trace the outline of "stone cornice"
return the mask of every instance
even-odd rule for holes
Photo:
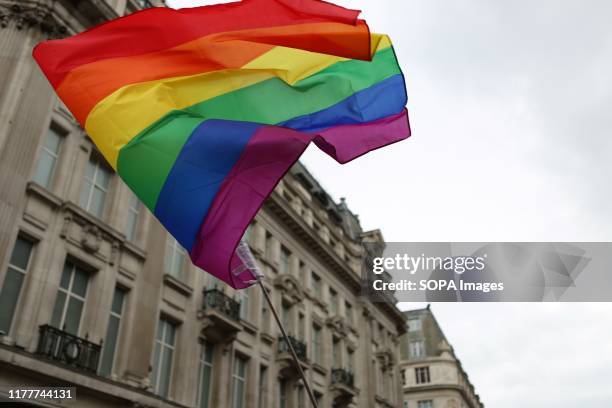
[[[36,27],[49,38],[54,39],[65,37],[70,33],[66,25],[62,23],[60,19],[54,11],[54,7],[48,4],[39,2],[23,1],[18,2],[12,1],[0,0],[0,29],[6,28],[12,25],[18,30]]]
[[[459,392],[463,398],[470,406],[469,408],[484,408],[484,405],[480,401],[478,396],[471,396],[467,390],[463,386],[456,384],[452,384],[449,383],[445,384],[432,384],[412,386],[403,386],[403,395],[409,395],[413,393],[432,391],[438,391],[453,390]]]

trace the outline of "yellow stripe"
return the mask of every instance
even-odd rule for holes
[[[125,86],[99,102],[87,117],[85,128],[112,166],[116,169],[119,150],[140,132],[160,119],[170,111],[185,108],[215,97],[267,80],[276,76],[291,85],[338,62],[346,60],[332,55],[315,53],[292,48],[277,47],[248,63],[240,69],[215,71],[197,75],[168,78]],[[372,34],[372,54],[391,46],[389,38],[384,35]]]

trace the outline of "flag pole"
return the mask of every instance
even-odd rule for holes
[[[263,279],[258,279],[258,283],[261,288],[265,298],[281,331],[283,337],[290,351],[290,353],[298,369],[301,378],[303,382],[310,400],[314,408],[318,408],[316,400],[311,388],[307,380],[304,372],[302,368],[294,348],[277,313],[269,294],[262,281]]]

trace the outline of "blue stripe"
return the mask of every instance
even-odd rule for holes
[[[206,120],[196,128],[183,147],[160,192],[154,213],[166,228],[186,250],[190,251],[194,244],[196,235],[221,185],[239,158],[246,145],[255,132],[262,125],[246,122],[222,120]],[[334,105],[318,112],[297,117],[279,124],[300,131],[312,133],[335,126],[370,122],[402,112],[407,100],[403,76],[399,73],[357,93]]]
[[[388,78],[370,87],[356,93],[337,104],[317,112],[297,117],[281,123],[279,125],[306,132],[316,132],[328,128],[341,125],[357,124],[369,122],[400,113],[406,105],[407,97],[403,75],[399,74]]]
[[[201,123],[193,132],[183,147],[161,190],[155,209],[155,215],[166,228],[186,250],[190,251],[194,244],[196,235],[221,185],[239,158],[246,145],[256,131],[261,125],[251,123],[220,120],[208,120]]]

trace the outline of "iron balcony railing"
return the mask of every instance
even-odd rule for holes
[[[217,289],[204,290],[204,301],[203,308],[208,309],[215,310],[237,321],[240,320],[240,303],[224,294],[221,290]]]
[[[68,366],[91,373],[97,373],[102,346],[91,342],[86,339],[80,338],[74,335],[49,325],[43,325],[39,327],[39,340],[36,354],[47,359],[59,362]]]
[[[353,388],[354,386],[354,374],[347,370],[343,369],[332,369],[331,375],[331,379],[332,385],[339,384],[347,386]]]
[[[307,348],[306,344],[297,339],[292,336],[288,336],[291,343],[295,351],[297,356],[300,360],[305,361],[307,357]],[[278,349],[279,353],[291,353],[289,348],[286,342],[281,335],[278,339]]]

